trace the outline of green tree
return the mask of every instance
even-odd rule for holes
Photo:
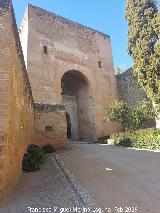
[[[126,126],[128,118],[128,114],[130,110],[127,104],[123,101],[116,101],[112,103],[106,107],[105,114],[105,119],[108,121],[115,121],[121,123],[124,128],[126,128],[127,124]]]
[[[136,130],[140,128],[141,126],[146,120],[154,118],[154,117],[156,114],[155,109],[154,111],[152,107],[147,101],[143,100],[144,101],[140,101],[135,107],[131,108],[123,101],[116,101],[112,103],[108,106],[106,108],[105,115],[105,119],[108,121],[115,121],[121,123],[124,129],[127,130]]]
[[[156,104],[160,104],[160,46],[159,42],[160,26],[160,17],[158,11],[157,4],[155,0],[127,0],[126,7],[126,18],[128,21],[129,30],[128,28],[128,51],[129,55],[133,58],[134,64],[133,69],[133,73],[138,77],[138,81],[140,85],[146,93],[151,100]]]
[[[121,73],[121,69],[118,65],[115,70],[115,74],[118,75],[122,74]]]

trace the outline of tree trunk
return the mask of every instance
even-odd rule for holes
[[[155,118],[156,126],[156,128],[160,128],[160,111]],[[157,105],[153,102],[153,106],[155,109]]]

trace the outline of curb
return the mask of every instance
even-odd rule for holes
[[[71,185],[75,193],[78,197],[82,203],[84,207],[86,207],[90,209],[96,209],[97,205],[96,206],[96,201],[92,198],[88,191],[82,187],[73,174],[67,169],[65,167],[64,163],[59,154],[55,154],[55,155],[51,157],[54,162],[56,163],[59,168],[63,173],[67,180]]]

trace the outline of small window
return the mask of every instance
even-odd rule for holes
[[[81,109],[81,115],[83,112],[81,107]]]
[[[48,53],[47,46],[43,46],[43,53],[46,54]]]
[[[98,64],[99,68],[102,68],[102,62],[100,61],[98,61]]]
[[[46,132],[53,131],[53,127],[51,126],[45,126],[45,130]]]

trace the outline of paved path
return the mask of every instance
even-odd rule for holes
[[[52,159],[52,154],[47,156],[41,170],[37,172],[29,173],[24,173],[11,192],[8,198],[4,204],[2,208],[0,208],[0,213],[23,213],[38,212],[42,213],[43,212],[47,212],[51,213],[53,212],[60,213],[63,208],[74,207],[82,208],[83,204],[75,192],[72,186],[61,170],[57,167],[55,162]],[[30,207],[34,209],[30,209]]]
[[[103,209],[107,208],[111,208],[113,212],[118,212],[115,207],[123,207],[126,211],[118,211],[121,212],[129,212],[148,213],[146,212],[155,213],[160,213],[160,153],[156,153],[152,152],[144,151],[131,150],[123,148],[116,148],[108,146],[102,145],[82,144],[77,145],[73,145],[75,150],[75,151],[61,155],[66,167],[73,173],[82,186],[88,190],[91,195],[96,201],[99,207]],[[124,207],[138,207],[138,211],[132,211],[128,211]],[[110,209],[107,209],[103,212],[110,212]]]

